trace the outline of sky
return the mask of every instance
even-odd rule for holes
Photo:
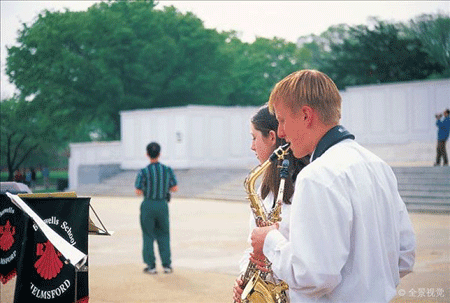
[[[183,13],[191,11],[204,22],[204,26],[208,28],[214,28],[219,31],[236,30],[239,34],[242,41],[251,42],[257,37],[271,38],[276,37],[282,38],[295,43],[298,37],[314,34],[318,35],[331,26],[343,23],[350,25],[368,24],[368,17],[376,17],[386,21],[405,22],[423,13],[434,13],[441,12],[450,15],[450,1],[302,1],[178,1],[160,0],[156,8],[173,5]],[[24,23],[31,25],[39,13],[45,9],[52,11],[60,11],[66,8],[72,11],[78,11],[85,10],[96,2],[85,0],[75,1],[1,0],[1,98],[8,98],[14,93],[15,89],[14,85],[10,84],[5,73],[6,55],[6,46],[15,45],[18,33]]]

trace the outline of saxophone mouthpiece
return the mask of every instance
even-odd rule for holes
[[[271,162],[273,162],[280,159],[284,159],[285,155],[287,155],[289,151],[290,147],[290,143],[287,143],[283,145],[278,147],[272,154],[269,159],[270,159]]]
[[[290,143],[289,142],[281,146],[284,151],[287,151],[290,146]]]

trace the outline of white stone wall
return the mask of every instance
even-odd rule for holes
[[[102,143],[86,143],[70,144],[71,154],[69,162],[69,189],[75,189],[78,185],[78,169],[80,165],[115,164],[119,163],[122,169],[139,169],[148,163],[145,148],[149,142],[155,141],[162,145],[161,161],[177,169],[214,167],[221,168],[250,168],[257,164],[254,154],[250,149],[250,119],[259,107],[230,107],[189,105],[184,107],[127,111],[121,112],[121,141]],[[433,161],[437,131],[434,114],[450,107],[450,79],[423,81],[351,87],[341,92],[343,100],[341,124],[355,134],[357,141],[377,153],[388,162],[401,163],[419,161]]]
[[[438,112],[443,112],[445,108],[450,108],[450,78],[445,80],[423,81],[351,87],[341,93],[343,101],[342,106],[342,124],[354,134],[359,142],[365,144],[405,144],[413,142],[435,142],[437,135],[435,115]]]
[[[103,142],[81,143],[73,143],[69,145],[70,149],[69,168],[69,190],[75,190],[78,186],[78,173],[80,165],[116,164],[120,164],[123,158],[122,145],[121,141],[113,141],[111,142]]]
[[[250,118],[257,111],[258,107],[234,107],[200,106],[191,105],[184,107],[161,109],[127,111],[121,112],[121,136],[124,148],[124,156],[121,163],[123,169],[137,169],[145,166],[147,162],[145,146],[154,140],[162,146],[161,161],[175,168],[210,167],[241,167],[245,165],[253,165],[255,162],[253,153],[250,149]]]

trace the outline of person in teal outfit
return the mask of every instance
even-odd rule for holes
[[[147,145],[147,155],[150,160],[150,164],[139,171],[135,182],[136,194],[145,197],[140,208],[140,221],[143,238],[143,259],[147,266],[144,270],[144,273],[153,274],[157,273],[155,261],[154,246],[154,240],[157,242],[164,273],[169,273],[173,272],[171,264],[170,234],[169,213],[168,203],[170,200],[170,192],[174,192],[178,190],[176,177],[172,169],[168,166],[161,164],[159,161],[161,147],[158,143],[154,142]]]

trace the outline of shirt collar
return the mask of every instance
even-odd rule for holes
[[[341,125],[337,125],[329,130],[320,140],[311,156],[310,161],[311,162],[321,156],[327,150],[332,146],[345,139],[355,139],[355,136],[352,134]]]

